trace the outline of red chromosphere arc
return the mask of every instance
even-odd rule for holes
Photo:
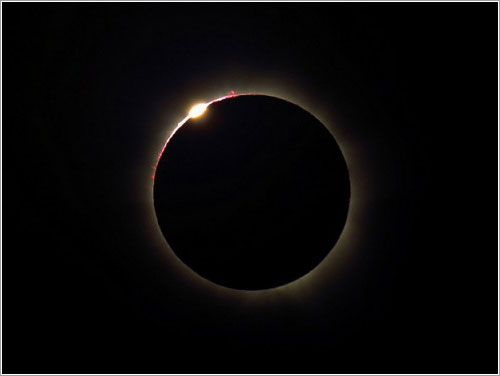
[[[154,181],[158,164],[168,144],[172,137],[173,137],[180,127],[182,127],[190,118],[189,114],[180,122],[179,122],[177,126],[170,135],[167,139],[161,151],[158,155],[156,164],[153,168],[154,171],[152,177],[153,185]],[[253,96],[259,94],[240,94],[236,95],[233,89],[229,93],[229,95],[215,99],[211,101],[206,104],[208,109],[211,104],[222,101],[226,99],[241,96]]]

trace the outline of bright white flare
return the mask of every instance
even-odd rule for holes
[[[190,111],[189,112],[189,118],[195,118],[201,116],[205,111],[209,104],[201,103],[192,107]]]

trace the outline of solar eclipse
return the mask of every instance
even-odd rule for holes
[[[238,95],[220,99],[207,104],[196,104],[168,139],[156,169],[154,184],[154,204],[159,225],[166,240],[179,258],[201,276],[223,286],[244,290],[261,290],[280,286],[296,280],[316,267],[334,246],[343,229],[346,220],[350,193],[349,175],[343,155],[333,137],[319,120],[295,104],[274,97],[262,95]]]

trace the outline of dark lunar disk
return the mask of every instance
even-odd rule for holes
[[[348,170],[341,151],[329,131],[313,116],[296,105],[273,97],[258,95],[232,96],[212,103],[200,117],[189,119],[170,139],[158,163],[154,184],[154,204],[159,225],[170,247],[181,260],[201,276],[220,285],[237,289],[254,290],[277,287],[300,278],[319,264],[331,250],[342,232],[348,212],[350,189]]]

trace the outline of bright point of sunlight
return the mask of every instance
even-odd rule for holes
[[[201,116],[205,111],[208,106],[208,104],[202,103],[194,105],[189,112],[189,118],[195,118]]]

